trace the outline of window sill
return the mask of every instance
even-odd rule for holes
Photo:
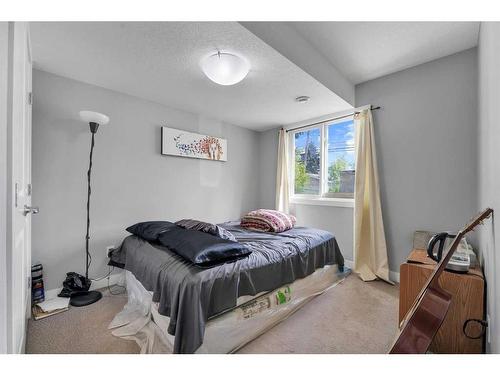
[[[317,205],[326,206],[345,207],[349,207],[354,208],[354,198],[325,198],[303,197],[293,197],[289,200],[291,204],[306,205]]]

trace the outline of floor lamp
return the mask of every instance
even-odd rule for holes
[[[91,186],[91,180],[92,160],[94,145],[94,137],[97,132],[99,125],[106,125],[109,121],[109,117],[101,113],[90,111],[80,111],[79,113],[81,120],[89,124],[91,135],[91,143],[89,159],[89,166],[87,174],[87,183],[88,189],[86,213],[87,211],[87,221],[85,241],[86,241],[86,248],[85,284],[90,287],[91,281],[88,277],[88,274],[91,258],[89,250],[90,228],[90,208]],[[80,291],[82,292],[77,292],[71,295],[70,303],[74,306],[86,306],[96,302],[102,298],[101,292],[97,291]]]

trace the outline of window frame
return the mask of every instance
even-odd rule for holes
[[[288,132],[289,154],[289,161],[288,165],[289,175],[289,191],[290,203],[295,204],[326,205],[332,206],[354,207],[354,193],[332,193],[328,192],[328,179],[327,175],[328,171],[328,126],[342,123],[348,120],[354,120],[354,114],[351,116],[347,116],[340,119],[320,122],[310,126],[302,127],[296,130],[291,130]],[[315,129],[320,129],[320,189],[319,194],[295,194],[295,134]]]

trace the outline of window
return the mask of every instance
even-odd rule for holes
[[[293,164],[291,170],[293,184],[292,189],[292,197],[299,198],[353,198],[354,189],[355,167],[354,122],[352,116],[331,122],[327,122],[302,130],[292,131],[291,137],[292,145],[291,149],[293,153],[292,158]]]
[[[295,171],[294,194],[312,194],[316,195],[320,194],[320,176],[321,170],[320,166],[321,158],[321,133],[319,128],[309,130],[295,133],[294,135],[295,143],[295,165],[294,167]]]

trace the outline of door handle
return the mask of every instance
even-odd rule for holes
[[[37,207],[32,207],[24,204],[23,215],[25,215],[25,216],[31,213],[32,214],[38,214],[39,212],[39,208]]]

